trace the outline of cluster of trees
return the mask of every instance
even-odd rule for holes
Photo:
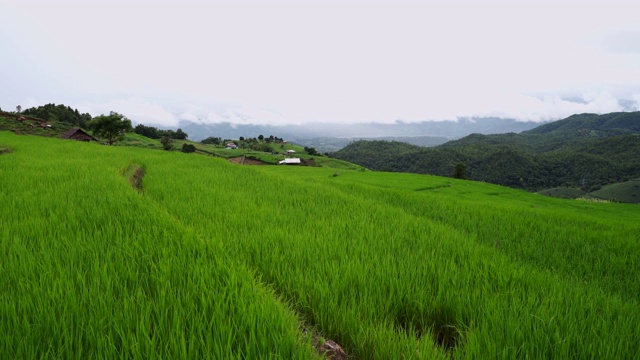
[[[187,153],[192,153],[196,151],[196,147],[192,144],[184,143],[181,149],[182,152]]]
[[[154,139],[160,139],[164,138],[180,140],[185,140],[189,137],[182,129],[172,130],[164,130],[153,127],[140,124],[133,128],[131,121],[123,115],[113,111],[106,115],[103,114],[94,118],[88,113],[80,113],[78,110],[62,104],[58,105],[52,103],[41,106],[34,107],[23,110],[21,106],[16,106],[16,113],[20,113],[24,115],[49,121],[63,122],[90,130],[94,136],[102,138],[106,140],[108,144],[112,144],[117,141],[121,140],[126,132],[134,131],[139,134]]]
[[[272,143],[276,142],[276,143],[285,141],[282,138],[276,137],[272,135],[271,135],[268,137],[264,137],[263,135],[259,135],[258,138],[258,140],[267,142],[268,143]]]
[[[139,124],[133,129],[131,121],[123,115],[113,111],[108,115],[101,115],[92,119],[85,124],[85,127],[92,131],[95,136],[106,139],[108,144],[110,145],[123,139],[126,132],[134,132],[147,137],[155,139],[160,139],[164,149],[169,150],[173,148],[172,140],[186,140],[188,136],[185,132],[180,129],[174,130],[161,130],[154,127]],[[194,152],[195,148],[183,148],[183,152]]]
[[[199,141],[203,144],[208,144],[219,145],[224,143],[222,139],[219,137],[215,137],[211,136]]]
[[[271,144],[276,143],[281,143],[285,141],[281,138],[271,135],[268,138],[263,135],[259,135],[258,137],[248,138],[243,137],[245,136],[240,136],[238,140],[223,139],[219,137],[215,137],[211,136],[204,139],[200,142],[203,144],[224,145],[230,142],[235,143],[239,148],[244,149],[251,149],[256,151],[271,152],[272,148]]]
[[[176,131],[172,130],[165,130],[159,129],[155,127],[150,126],[146,126],[142,124],[139,124],[134,128],[134,132],[149,138],[156,139],[160,139],[166,137],[171,139],[182,140],[186,140],[189,135],[179,128]]]
[[[534,191],[563,186],[574,187],[590,192],[608,184],[620,182],[640,177],[640,112],[599,115],[588,114],[578,115],[519,134],[484,135],[476,134],[432,148],[426,148],[398,142],[380,141],[357,141],[330,155],[374,170],[418,173],[465,178]]]
[[[21,112],[20,106],[17,107],[17,112],[24,114],[24,115],[51,121],[63,122],[75,125],[83,128],[87,128],[89,122],[93,119],[89,113],[80,113],[78,110],[62,104],[57,105],[52,103],[41,106],[29,108]]]
[[[284,141],[283,139],[272,135],[268,136],[270,137],[265,137],[265,136],[261,134],[256,138],[257,137],[251,138],[246,138],[242,136],[239,137],[239,142],[256,143],[256,142],[275,143],[280,143]]]
[[[126,132],[130,132],[132,129],[132,125],[131,121],[123,115],[112,111],[109,115],[101,115],[94,118],[87,123],[87,128],[90,129],[95,136],[106,139],[108,144],[111,145],[115,142],[123,139]]]
[[[304,147],[304,151],[309,155],[313,156],[320,155],[314,147]]]

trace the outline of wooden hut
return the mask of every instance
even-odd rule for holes
[[[97,139],[92,136],[81,129],[76,127],[71,129],[61,136],[62,139],[71,139],[81,141],[98,141]]]

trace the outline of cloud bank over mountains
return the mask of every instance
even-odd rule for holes
[[[500,117],[528,121],[549,121],[584,112],[598,113],[640,110],[640,2],[623,0],[489,1],[480,3],[471,0],[379,1],[230,1],[216,0],[152,1],[142,0],[118,1],[94,0],[79,1],[1,0],[0,12],[6,15],[0,27],[0,45],[0,77],[5,85],[0,88],[0,107],[7,110],[60,102],[95,115],[117,110],[137,123],[175,127],[181,119],[201,123],[267,124],[272,125],[316,123],[336,124],[413,122],[451,120],[463,117]]]
[[[189,106],[184,109],[172,109],[163,107],[160,102],[153,103],[142,99],[134,98],[112,100],[104,103],[79,103],[78,108],[82,111],[96,115],[116,109],[138,123],[169,127],[177,127],[180,121],[187,121],[199,124],[212,124],[229,123],[241,125],[299,125],[307,123],[348,124],[369,123],[392,124],[399,121],[405,123],[429,121],[455,120],[459,118],[471,118],[496,117],[521,121],[533,121],[538,122],[558,120],[574,114],[587,113],[604,113],[628,111],[640,111],[640,93],[629,99],[618,99],[608,92],[588,93],[579,98],[555,96],[540,97],[519,95],[508,99],[498,111],[487,106],[480,106],[478,111],[466,110],[464,104],[460,104],[459,110],[447,114],[446,111],[434,112],[434,117],[422,116],[392,116],[384,117],[374,114],[377,108],[374,103],[360,115],[354,113],[354,118],[348,118],[342,113],[331,114],[325,110],[307,114],[249,107],[237,105],[219,105],[213,110],[202,107]],[[380,114],[385,113],[383,108]],[[324,114],[320,118],[318,114]]]

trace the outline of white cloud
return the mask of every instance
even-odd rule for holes
[[[283,117],[279,114],[273,111],[256,107],[230,106],[220,111],[210,111],[205,117],[198,120],[198,122],[215,123],[226,123],[243,124],[266,125],[275,125],[292,124],[297,122]]]
[[[216,123],[220,123],[229,122],[229,120],[221,116],[214,112],[209,112],[203,122],[215,124]]]
[[[173,114],[160,105],[136,98],[129,98],[125,99],[115,99],[104,102],[94,103],[87,102],[79,104],[78,108],[80,112],[87,112],[95,116],[102,114],[107,114],[111,111],[117,112],[127,117],[135,124],[144,124],[150,126],[152,125],[170,127],[176,127],[178,124],[178,118]]]
[[[196,123],[200,121],[199,120],[197,116],[190,112],[186,111],[184,112],[178,116],[180,120],[184,120]]]
[[[13,35],[0,40],[1,49],[16,56],[0,58],[0,76],[15,86],[0,87],[0,108],[14,108],[16,102],[29,98],[65,104],[92,112],[119,111],[137,122],[175,127],[179,119],[208,123],[223,122],[266,124],[305,123],[348,123],[441,120],[467,116],[502,116],[525,120],[552,120],[577,112],[597,112],[620,108],[618,101],[640,93],[640,56],[637,39],[640,29],[640,2],[612,1],[471,1],[334,1],[264,2],[192,1],[118,1],[63,2],[5,0],[0,5],[0,12],[7,15],[7,22],[0,23],[0,32]],[[587,94],[583,102],[568,101]],[[118,26],[104,26],[116,18]]]
[[[633,53],[640,54],[640,30],[634,29],[629,30],[620,30],[606,34],[602,36],[601,44],[605,50],[614,53]]]
[[[573,114],[586,113],[604,113],[624,111],[625,110],[616,98],[609,92],[604,91],[602,92],[591,92],[583,94],[580,99],[565,99],[558,96],[534,97],[536,96],[516,96],[512,98],[508,105],[498,111],[492,110],[488,110],[479,114],[481,116],[494,116],[506,118],[511,118],[524,121],[545,121],[561,119],[569,116]]]
[[[635,111],[640,111],[640,93],[638,93],[633,95],[632,99],[635,103],[634,108]]]

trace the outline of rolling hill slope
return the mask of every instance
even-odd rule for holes
[[[0,358],[280,358],[309,359],[319,357],[313,345],[322,338],[336,340],[351,358],[399,359],[496,358],[634,358],[638,347],[636,336],[640,331],[640,241],[639,206],[554,199],[495,185],[430,176],[306,167],[242,167],[214,157],[137,148],[119,147],[18,135],[0,131],[0,148],[11,149],[0,156],[0,282]],[[143,172],[140,188],[132,188],[128,176]]]
[[[392,150],[383,142],[356,142],[331,155],[364,166],[373,170],[382,170],[451,176],[458,163],[466,165],[466,175],[470,179],[534,191],[559,187],[575,187],[587,191],[594,191],[605,185],[629,180],[640,176],[640,112],[601,115],[587,114],[577,115],[518,134],[513,133],[493,135],[474,134],[433,148],[418,148],[396,144]]]

